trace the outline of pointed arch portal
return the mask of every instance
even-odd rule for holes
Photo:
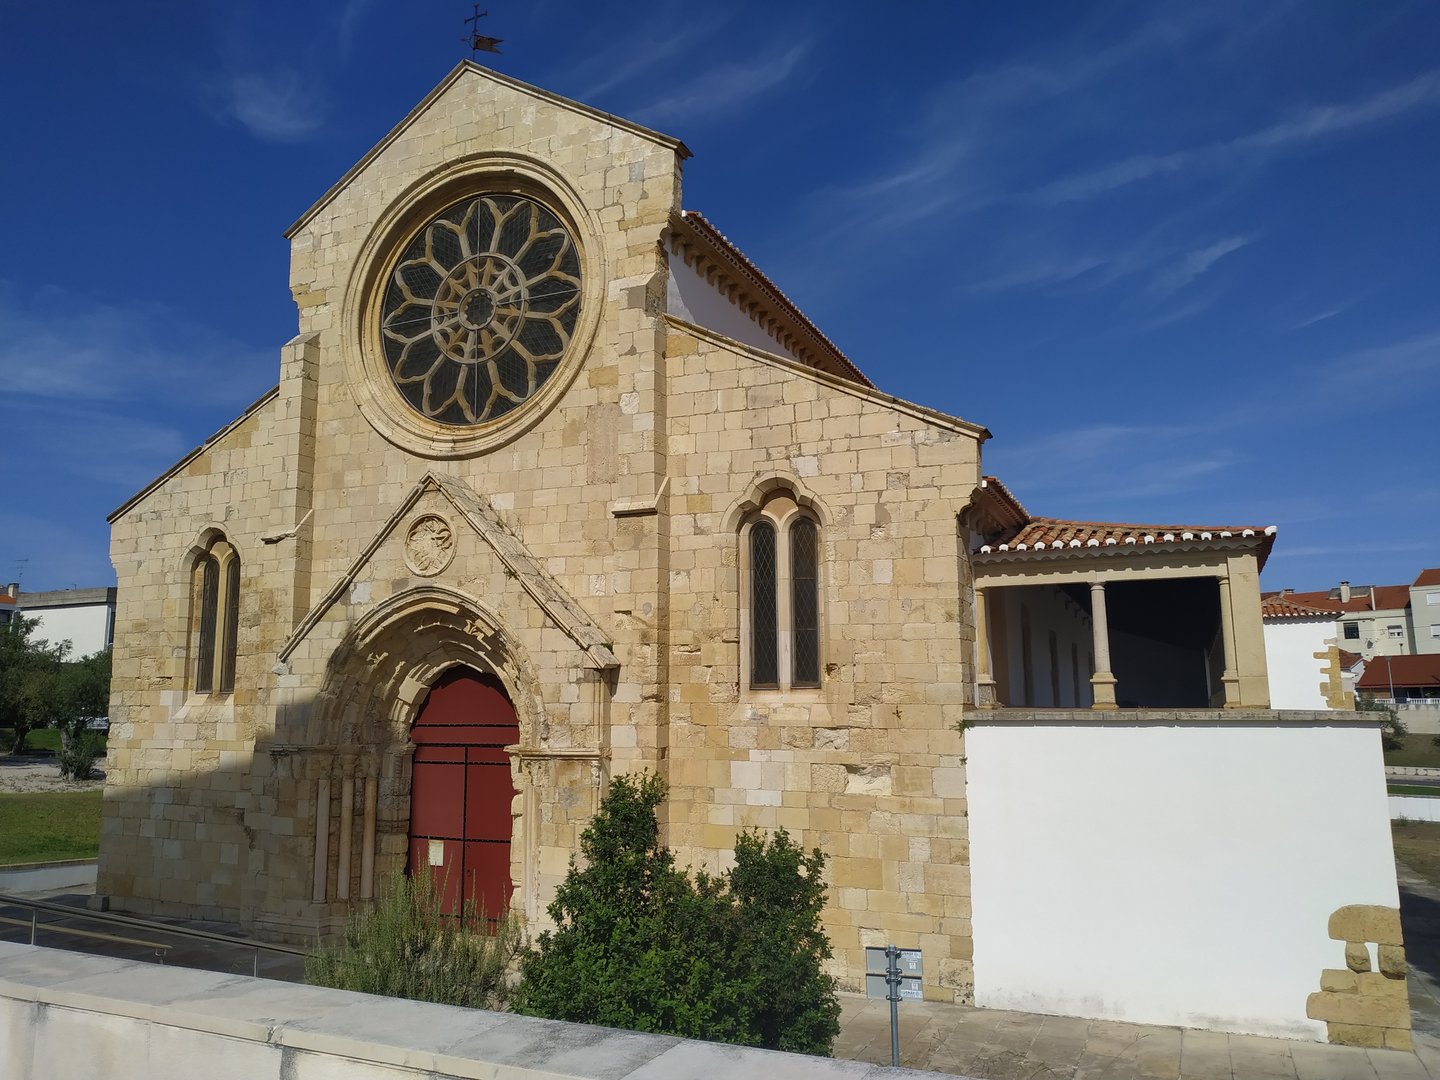
[[[458,915],[469,902],[485,918],[496,919],[509,904],[514,887],[511,876],[512,802],[517,793],[511,778],[511,759],[505,748],[519,743],[519,728],[515,709],[498,677],[463,666],[449,668],[433,683],[410,732],[415,748],[412,770],[408,870],[412,877],[426,868],[437,880],[445,913]]]

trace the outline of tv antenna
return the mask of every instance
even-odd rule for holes
[[[502,54],[498,47],[504,39],[484,35],[479,32],[479,20],[488,16],[488,10],[482,10],[477,2],[473,7],[473,15],[464,21],[470,28],[469,32],[465,38],[461,39],[464,43],[468,44],[472,52],[472,61],[476,59],[478,53],[483,52]]]
[[[23,574],[25,567],[30,560],[28,558],[20,558],[15,560],[15,578],[17,585],[23,580]]]

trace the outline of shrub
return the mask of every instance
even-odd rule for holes
[[[828,1054],[839,1024],[834,982],[822,969],[831,949],[818,920],[825,897],[821,851],[805,855],[782,830],[770,841],[750,833],[737,838],[735,869],[720,878],[675,868],[672,854],[660,844],[656,810],[666,795],[663,780],[649,774],[617,778],[581,839],[584,868],[572,858],[570,869],[548,910],[557,928],[541,934],[535,948],[523,955],[514,1009],[531,1015],[807,1053]]]
[[[73,734],[64,733],[57,755],[60,777],[83,782],[91,778],[95,763],[105,754],[105,740],[93,731],[81,731]]]
[[[1393,706],[1384,702],[1357,696],[1355,706],[1357,711],[1383,714],[1381,732],[1382,751],[1387,752],[1404,748],[1408,729]]]
[[[396,873],[375,905],[352,915],[338,945],[320,944],[304,965],[308,984],[475,1008],[504,1009],[512,987],[508,969],[524,946],[518,919],[508,911],[491,926],[468,904],[462,918],[443,915],[438,886],[427,872],[411,879]]]

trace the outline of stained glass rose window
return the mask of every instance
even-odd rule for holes
[[[533,396],[560,364],[575,328],[581,304],[579,255],[571,234],[553,212],[531,199],[510,195],[480,195],[455,204],[435,216],[407,242],[388,275],[380,315],[380,334],[385,360],[394,385],[407,402],[423,416],[446,425],[464,428],[500,418]]]

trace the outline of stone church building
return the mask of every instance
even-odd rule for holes
[[[1007,810],[984,837],[973,794],[977,731],[1113,722],[1117,706],[1174,709],[1166,722],[1212,731],[1225,710],[1268,709],[1258,579],[1274,529],[1111,525],[1036,518],[980,467],[984,427],[883,393],[710,223],[681,202],[682,142],[464,62],[288,230],[299,332],[281,351],[279,385],[111,516],[118,580],[112,719],[98,892],[127,910],[236,920],[256,935],[296,940],[335,930],[394,873],[429,866],[445,881],[449,901],[512,906],[537,924],[611,776],[650,768],[669,782],[664,834],[683,864],[722,867],[739,829],[783,827],[830,858],[828,926],[842,986],[861,988],[867,944],[922,948],[927,999],[1005,1003],[984,989],[978,853],[1019,817]],[[1324,903],[1393,902],[1391,891],[1342,888]],[[1004,842],[992,880],[1016,857]]]

